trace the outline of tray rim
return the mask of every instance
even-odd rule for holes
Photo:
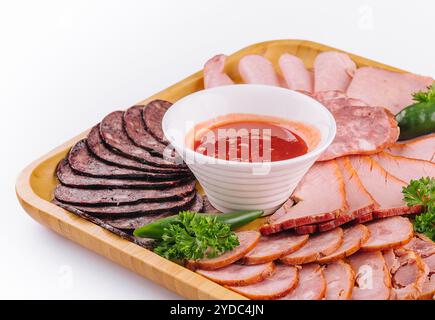
[[[18,200],[25,211],[37,222],[53,230],[63,236],[103,256],[180,295],[190,299],[246,299],[246,298],[188,269],[161,257],[151,251],[137,245],[114,234],[107,230],[69,212],[38,196],[31,186],[31,176],[38,167],[46,161],[70,148],[73,144],[86,136],[90,128],[65,142],[32,162],[23,169],[17,178],[15,189]],[[333,50],[347,53],[359,64],[369,65],[399,72],[405,71],[345,51],[315,42],[306,40],[299,40],[286,39],[282,40],[273,40],[256,43],[246,47],[228,56],[228,60],[235,56],[269,46],[283,44],[288,44],[306,47],[320,51]],[[175,91],[180,84],[193,83],[202,80],[202,69],[184,79],[137,103],[137,105],[143,105],[165,93]]]

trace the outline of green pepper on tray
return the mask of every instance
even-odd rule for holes
[[[417,137],[423,135],[435,132],[435,84],[429,87],[427,92],[418,92],[413,95],[413,99],[416,103],[405,108],[395,116],[400,128],[400,135],[399,140],[405,140]]]

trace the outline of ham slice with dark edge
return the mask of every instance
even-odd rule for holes
[[[355,275],[350,265],[341,260],[325,265],[323,271],[326,281],[326,287],[325,300],[347,300],[351,299],[355,279]]]
[[[421,211],[421,207],[417,206],[413,206],[409,207],[403,199],[402,188],[408,184],[392,175],[386,171],[373,159],[367,156],[352,156],[350,160],[360,179],[365,188],[379,205],[380,206],[373,211],[373,217],[378,218],[382,218],[397,215],[417,213]]]
[[[339,248],[343,242],[344,235],[342,228],[337,228],[330,231],[316,235],[310,237],[307,243],[298,250],[288,255],[284,256],[280,258],[281,262],[287,264],[291,265],[300,264],[304,264],[316,261],[335,252]]]
[[[423,136],[414,139],[401,142],[397,143],[385,150],[385,151],[395,155],[411,158],[435,162],[435,133]]]
[[[257,283],[245,286],[229,286],[230,289],[251,299],[260,300],[270,300],[279,298],[284,296],[295,288],[298,283],[298,269],[295,267],[283,265],[277,265],[273,274],[266,278],[262,281]]]
[[[432,299],[435,295],[435,243],[424,235],[420,234],[416,234],[414,238],[410,242],[404,246],[405,249],[409,249],[414,251],[421,257],[423,262],[428,268],[428,274],[423,285],[422,291],[418,299]]]
[[[236,263],[227,266],[216,270],[209,270],[197,269],[196,272],[213,281],[222,285],[237,286],[245,286],[260,282],[262,281],[273,273],[275,269],[275,264],[272,262],[261,264],[248,266]]]
[[[204,77],[204,88],[206,89],[219,86],[230,85],[234,84],[233,80],[224,72],[226,56],[227,55],[219,54],[210,59],[205,63],[203,71]]]
[[[362,214],[357,217],[355,221],[357,223],[365,223],[373,220],[374,219],[372,211],[368,213]]]
[[[301,235],[305,235],[315,233],[318,229],[317,225],[305,225],[297,227],[294,229],[297,234]]]
[[[280,86],[280,80],[272,64],[269,60],[264,57],[260,55],[253,55],[247,55],[241,58],[239,62],[238,69],[241,77],[244,83],[251,84],[259,84],[276,86]]]
[[[372,158],[384,168],[387,172],[400,179],[407,183],[411,180],[417,180],[423,177],[435,177],[435,163],[427,161],[408,158],[397,156],[392,155],[385,152],[380,153],[372,156]]]
[[[318,54],[314,62],[314,92],[331,91],[339,91],[346,92],[348,87],[357,68],[356,65],[349,56],[343,53],[335,51],[329,51]]]
[[[279,65],[285,81],[286,87],[290,89],[309,93],[313,93],[313,73],[307,70],[305,66],[303,61],[298,57],[287,53],[280,55],[279,61]]]
[[[308,240],[308,236],[306,235],[299,236],[291,233],[283,232],[276,235],[266,236],[262,236],[259,242],[254,249],[242,258],[242,262],[245,264],[258,264],[267,262],[275,260],[283,256],[291,253],[301,248]]]
[[[317,262],[323,264],[332,262],[337,261],[353,254],[360,249],[365,242],[369,239],[370,235],[368,228],[361,224],[359,224],[354,226],[344,229],[344,235],[342,244],[332,253],[317,260]]]
[[[361,249],[365,251],[370,251],[385,250],[402,246],[411,241],[413,234],[413,227],[408,218],[398,216],[392,217],[375,221],[366,225],[370,232],[370,238],[362,245]]]
[[[341,214],[336,219],[326,222],[318,224],[318,230],[322,232],[327,231],[344,224],[359,217],[372,212],[378,205],[364,187],[361,182],[355,170],[351,165],[349,160],[347,157],[343,157],[336,160],[344,179],[345,185],[346,200],[349,207],[347,211]]]
[[[395,115],[407,106],[413,104],[412,95],[413,93],[424,90],[433,83],[433,79],[429,77],[424,77],[409,73],[399,73],[372,67],[362,67],[355,71],[352,81],[347,89],[347,95],[352,98],[360,99],[373,106],[382,106],[387,108]]]
[[[382,254],[379,250],[375,252],[369,252],[357,253],[349,257],[348,261],[352,268],[355,274],[355,285],[352,292],[352,300],[389,300],[391,291],[391,280],[389,272]]]
[[[319,265],[315,264],[310,264],[308,265],[304,265],[299,272],[299,279],[297,287],[288,294],[280,299],[282,300],[320,300],[324,298],[326,290],[326,281],[322,269]]]
[[[400,248],[395,250],[390,250],[386,253],[384,253],[384,257],[391,276],[394,298],[400,300],[415,300],[419,298],[422,292],[423,285],[429,272],[429,269],[418,254],[411,250],[410,250]]]
[[[256,231],[242,231],[236,233],[239,240],[239,245],[231,251],[228,251],[217,257],[213,258],[207,258],[196,260],[191,260],[186,263],[186,266],[191,269],[196,269],[215,270],[229,265],[243,257],[256,246],[260,239],[260,233]]]
[[[346,198],[344,188],[344,181],[337,164],[334,160],[329,162],[317,163],[312,166],[300,182],[289,200],[269,218],[268,223],[261,227],[260,231],[265,235],[296,227],[303,225],[312,224],[327,221],[334,219],[347,209]],[[328,186],[328,192],[325,192],[325,186]],[[297,204],[293,205],[294,200]]]

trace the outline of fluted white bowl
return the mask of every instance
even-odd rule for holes
[[[227,212],[237,210],[262,209],[268,214],[273,212],[288,199],[298,183],[324,150],[329,146],[335,137],[336,129],[335,121],[332,115],[322,104],[306,95],[284,88],[261,85],[230,85],[199,91],[185,97],[173,104],[166,113],[162,123],[164,134],[189,167],[202,186],[211,204],[220,211]],[[286,160],[263,163],[252,163],[222,160],[206,156],[196,152],[186,143],[186,135],[199,123],[232,113],[243,113],[277,117],[303,123],[316,128],[321,135],[317,146],[304,155]]]

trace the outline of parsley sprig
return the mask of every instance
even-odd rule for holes
[[[413,100],[417,102],[430,102],[435,101],[435,84],[432,84],[434,85],[428,87],[428,91],[426,92],[422,91],[414,93],[413,96]]]
[[[175,222],[170,224],[164,229],[164,233],[161,240],[158,241],[153,251],[168,259],[176,260],[210,258],[216,257],[226,251],[234,249],[239,243],[237,236],[231,229],[230,225],[217,220],[217,217],[207,216],[188,211],[181,211]]]
[[[435,240],[435,177],[423,177],[418,180],[411,180],[408,186],[403,188],[402,192],[404,196],[404,200],[407,202],[408,206],[413,206],[418,205],[422,206],[422,212],[420,215],[416,216],[413,224],[416,231],[424,234],[433,240]]]

